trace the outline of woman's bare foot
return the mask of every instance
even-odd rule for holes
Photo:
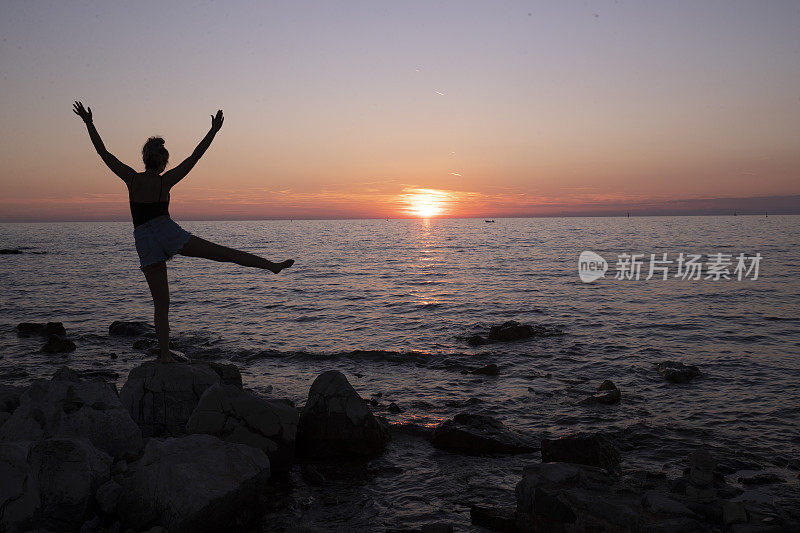
[[[290,259],[279,263],[270,262],[269,270],[276,274],[282,270],[290,267],[294,264],[294,260]]]
[[[159,356],[158,361],[158,362],[163,364],[172,363],[177,363],[177,361],[173,358],[171,354],[167,354],[166,356]]]

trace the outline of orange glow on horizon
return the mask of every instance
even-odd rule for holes
[[[400,202],[405,206],[404,213],[414,217],[426,219],[448,214],[446,206],[454,201],[453,195],[448,191],[433,189],[406,189],[406,192],[400,196]]]

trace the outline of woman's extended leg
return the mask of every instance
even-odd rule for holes
[[[142,270],[148,283],[154,303],[154,322],[159,345],[160,354],[159,361],[163,363],[175,362],[170,353],[169,348],[169,325],[168,320],[169,298],[169,292],[166,263],[163,261],[143,267]]]
[[[199,257],[221,262],[229,262],[238,264],[243,266],[267,269],[274,273],[278,273],[283,269],[292,266],[294,260],[287,260],[279,263],[275,263],[261,257],[249,253],[219,245],[192,235],[184,246],[178,253],[190,257]]]

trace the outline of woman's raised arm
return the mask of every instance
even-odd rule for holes
[[[212,116],[212,123],[211,128],[195,149],[192,154],[181,163],[163,174],[167,181],[167,184],[170,188],[183,179],[199,160],[209,147],[217,132],[221,129],[224,119],[222,110],[218,110],[216,116]]]
[[[123,180],[126,184],[130,183],[131,178],[136,174],[135,170],[119,161],[117,158],[106,149],[94,125],[91,108],[85,109],[83,105],[79,100],[73,103],[73,110],[86,124],[90,138],[97,152],[111,171]]]

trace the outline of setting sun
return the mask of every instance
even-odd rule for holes
[[[433,189],[408,189],[406,193],[401,196],[401,200],[405,207],[405,211],[408,215],[421,218],[431,218],[446,214],[446,206],[452,199],[450,193],[446,191]]]

